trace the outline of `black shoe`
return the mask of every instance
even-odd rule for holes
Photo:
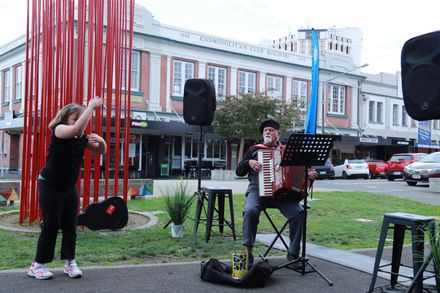
[[[292,269],[295,270],[302,270],[302,261],[297,261],[299,262],[295,262],[288,265],[287,267]]]
[[[299,255],[297,254],[290,254],[288,251],[286,258],[287,256],[287,260],[290,261],[288,262],[293,261],[299,258]]]

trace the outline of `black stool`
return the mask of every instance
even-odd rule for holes
[[[384,215],[384,218],[377,250],[373,274],[369,290],[368,292],[373,292],[378,272],[383,272],[391,274],[391,281],[390,279],[391,288],[394,288],[397,283],[398,277],[401,276],[414,280],[415,288],[415,292],[422,292],[423,288],[423,275],[417,274],[423,263],[424,247],[424,230],[428,227],[430,232],[433,233],[435,228],[434,218],[412,214],[398,213],[389,213]],[[399,273],[400,265],[405,266],[400,263],[404,239],[405,230],[410,228],[412,237],[412,242],[413,276],[405,276]],[[392,257],[392,263],[380,266],[380,263],[387,234],[389,228],[394,229]],[[387,272],[381,268],[391,266],[391,272]],[[395,225],[392,227],[389,225]]]
[[[234,215],[233,206],[232,190],[222,187],[213,186],[209,187],[202,187],[201,193],[198,198],[196,212],[195,224],[193,234],[193,242],[195,242],[195,236],[196,236],[199,223],[206,221],[206,232],[205,241],[208,242],[209,241],[212,229],[213,226],[219,226],[219,231],[222,235],[225,226],[231,228],[234,241],[236,240]],[[224,218],[225,203],[225,197],[229,197],[230,222]],[[208,208],[206,212],[206,219],[201,219],[201,211],[204,206],[204,200],[208,200]],[[214,216],[214,211],[217,212],[218,220],[218,224],[213,225]],[[218,203],[215,207],[216,198]]]

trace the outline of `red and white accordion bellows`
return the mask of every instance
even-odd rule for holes
[[[274,148],[259,144],[260,145],[256,145],[257,151],[258,162],[262,164],[262,168],[258,174],[259,188],[259,196],[263,198],[270,198],[288,196],[293,197],[299,201],[303,199],[301,195],[303,188],[302,184],[304,175],[303,168],[284,166],[286,167],[280,166],[282,158],[282,154],[284,150],[283,146],[274,147]],[[301,192],[293,193],[290,190],[292,186]]]

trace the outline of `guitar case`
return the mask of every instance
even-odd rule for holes
[[[85,210],[78,215],[78,225],[85,226],[91,230],[95,231],[96,230],[106,229],[117,230],[121,229],[127,225],[128,221],[128,211],[127,206],[123,199],[117,196],[113,196],[99,203],[93,203],[87,206]]]

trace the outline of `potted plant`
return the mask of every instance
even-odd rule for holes
[[[428,244],[431,251],[432,260],[432,264],[434,269],[435,279],[438,293],[440,290],[440,246],[440,226],[436,226],[434,232],[430,233],[429,229],[427,230],[425,234],[427,235],[428,239]]]
[[[171,228],[172,238],[179,238],[183,237],[184,231],[184,226],[183,226],[195,197],[188,194],[187,189],[187,183],[183,183],[183,180],[180,180],[177,186],[171,190],[167,189],[164,198],[164,206],[169,216],[172,223]]]

